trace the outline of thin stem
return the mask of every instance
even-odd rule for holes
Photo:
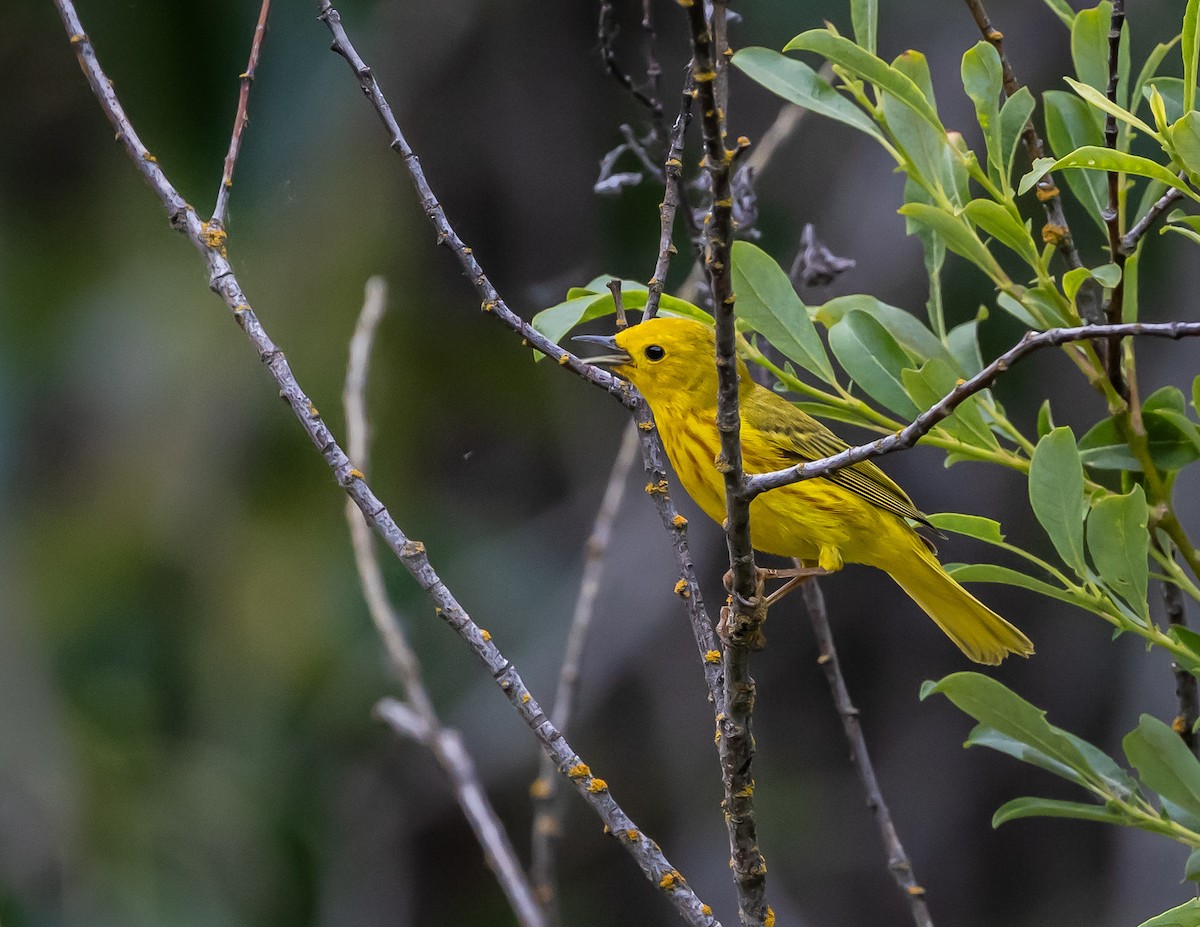
[[[1200,716],[1200,688],[1196,677],[1186,668],[1177,662],[1172,664],[1178,708],[1178,714],[1171,725],[1192,752],[1196,754],[1198,747],[1197,738],[1194,728]],[[1188,625],[1183,594],[1179,586],[1171,582],[1162,582],[1160,586],[1164,609],[1169,625],[1186,629]],[[1171,551],[1165,554],[1173,560],[1175,552]]]
[[[1052,175],[1048,173],[1036,184],[1036,194],[1044,209],[1047,221],[1042,231],[1043,241],[1054,243],[1070,268],[1080,268],[1082,264],[1062,208],[1061,195]],[[1013,96],[1020,88],[1003,47],[1003,34],[992,25],[981,0],[964,0],[983,38],[995,48],[1001,60],[1004,92],[1007,97]],[[1026,124],[1022,133],[1022,141],[1031,163],[1044,156],[1044,147],[1031,118]]]
[[[967,398],[988,387],[1005,371],[1024,357],[1046,347],[1112,335],[1165,337],[1171,339],[1200,336],[1200,322],[1178,322],[1164,323],[1125,323],[1118,325],[1088,325],[1071,328],[1059,328],[1027,333],[1019,342],[971,378],[960,383],[953,390],[899,431],[870,443],[853,447],[827,458],[769,473],[746,476],[743,492],[748,499],[763,492],[806,479],[822,476],[860,461],[881,456],[912,446]]]
[[[829,685],[851,752],[851,759],[865,791],[868,806],[874,814],[887,858],[888,868],[897,886],[906,899],[916,927],[934,927],[925,897],[926,891],[916,880],[911,862],[902,844],[879,784],[861,726],[859,710],[853,705],[841,670],[823,595],[816,579],[811,579],[802,586],[805,604],[820,650],[818,661]],[[803,566],[797,559],[796,566]]]
[[[242,137],[248,122],[248,103],[251,86],[253,82],[266,32],[271,0],[262,0],[259,17],[253,35],[247,68],[239,77],[241,83],[236,113],[228,151],[224,162],[222,178],[211,223],[222,228],[227,224],[228,201],[233,181],[233,174],[240,151]]]
[[[406,694],[404,704],[387,698],[377,706],[376,713],[398,730],[428,748],[448,778],[462,810],[519,923],[525,927],[545,927],[548,923],[514,848],[483,787],[475,764],[457,732],[442,725],[423,681],[419,661],[406,639],[401,621],[388,596],[372,530],[353,502],[347,499],[346,514],[363,594],[396,676]],[[364,302],[351,342],[343,398],[347,424],[348,456],[365,472],[369,453],[369,430],[365,398],[373,338],[386,307],[387,289],[382,278],[369,279]],[[402,726],[394,720],[402,713],[410,714],[414,723]]]
[[[352,69],[364,94],[375,109],[388,132],[391,148],[401,156],[420,200],[422,209],[435,230],[437,243],[451,250],[481,299],[481,309],[527,341],[529,345],[593,384],[613,394],[630,409],[633,401],[626,385],[607,371],[589,364],[548,339],[509,308],[483,270],[472,249],[466,246],[450,224],[440,203],[432,191],[417,156],[408,144],[371,69],[358,54],[341,23],[340,15],[329,0],[322,0],[318,19],[327,25],[333,37],[332,50],[343,58]]]
[[[749,647],[759,644],[765,612],[759,592],[750,530],[749,501],[740,493],[743,477],[734,304],[730,260],[733,231],[732,158],[725,145],[725,121],[718,77],[724,54],[724,2],[714,0],[712,29],[701,3],[685,3],[691,30],[693,72],[701,114],[705,151],[705,168],[710,181],[711,209],[706,226],[705,266],[716,320],[717,420],[726,493],[726,539],[732,576],[730,604],[723,612],[726,646],[724,653],[726,706],[719,731],[726,814],[741,923],[747,927],[775,920],[765,898],[766,864],[757,842],[752,768],[754,743],[751,727],[756,685],[749,674]]]
[[[681,169],[685,133],[691,118],[691,107],[696,95],[690,67],[683,91],[680,110],[672,129],[669,148],[664,168],[664,194],[660,209],[660,234],[658,256],[653,274],[648,284],[648,295],[643,318],[653,318],[657,313],[672,255],[677,252],[672,242],[676,213],[681,202],[686,206],[686,194],[683,188]]]
[[[637,426],[631,421],[625,430],[589,537],[585,545],[586,559],[565,648],[551,718],[560,731],[567,731],[579,685],[582,656],[593,615],[613,528],[639,448]],[[558,907],[555,851],[556,841],[562,834],[563,803],[559,799],[558,780],[551,760],[543,755],[539,777],[534,786],[534,819],[531,843],[531,868],[533,884],[551,924],[558,924],[561,919]]]
[[[224,250],[225,233],[206,224],[179,194],[137,136],[81,25],[73,0],[54,0],[87,81],[134,163],[161,200],[173,227],[184,232],[206,261],[210,287],[223,299],[269,372],[284,399],[340,485],[431,600],[437,615],[462,638],[486,669],[524,723],[552,757],[560,773],[570,779],[583,799],[633,858],[647,878],[658,886],[688,923],[702,927],[716,927],[716,919],[653,841],[644,835],[610,794],[606,781],[596,777],[546,716],[514,667],[485,632],[467,614],[429,562],[424,545],[404,533],[341,448],[314,405],[301,388],[284,355],[265,330],[241,288]],[[589,367],[521,322],[517,330],[529,329],[531,344],[551,356],[568,358],[561,363],[614,393],[622,393],[604,370],[588,377]],[[341,32],[337,14],[326,2],[322,8],[325,22],[334,21]]]
[[[1177,188],[1171,187],[1148,209],[1146,214],[1132,226],[1126,234],[1120,238],[1120,252],[1128,256],[1134,252],[1140,240],[1158,218],[1174,203],[1183,197],[1184,193]],[[1179,176],[1181,180],[1187,181],[1186,172],[1181,171]]]

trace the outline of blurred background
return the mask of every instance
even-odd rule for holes
[[[24,0],[6,8],[0,58],[10,89],[0,107],[0,653],[0,921],[4,926],[499,925],[514,923],[439,770],[426,752],[370,719],[375,700],[396,691],[360,596],[338,490],[223,305],[208,292],[203,265],[130,164],[84,82],[50,0]],[[397,157],[316,15],[316,3],[275,4],[232,198],[229,252],[251,302],[338,436],[345,353],[368,276],[382,273],[392,290],[372,369],[373,485],[409,535],[424,540],[441,575],[546,703],[551,699],[590,527],[626,417],[619,405],[552,365],[535,365],[511,334],[484,316],[451,256],[436,246]],[[600,158],[646,117],[599,63],[596,3],[353,1],[339,5],[352,38],[377,75],[449,216],[512,307],[528,317],[601,272],[647,280],[655,262],[658,191],[646,184],[609,199],[592,194]],[[1078,798],[1061,782],[1000,755],[960,748],[971,722],[942,699],[918,703],[919,683],[968,666],[883,574],[857,568],[824,582],[846,673],[893,812],[938,925],[1134,924],[1188,898],[1182,846],[1076,821],[1020,821],[992,831],[991,811],[1017,794]],[[666,542],[637,473],[617,522],[570,741],[726,924],[736,922],[709,705]],[[908,924],[853,772],[798,595],[772,611],[766,651],[756,656],[759,830],[780,925]],[[212,209],[258,3],[80,2],[80,16],[137,129],[177,187],[206,216]],[[903,185],[880,150],[838,124],[807,118],[759,178],[761,245],[788,267],[804,223],[858,267],[806,301],[862,291],[920,313],[926,297],[920,249],[896,213]],[[1089,616],[1004,586],[980,594],[1037,641],[1038,656],[995,671],[1059,724],[1114,752],[1141,712],[1174,715],[1168,662]],[[527,855],[536,744],[462,643],[439,622],[398,563],[386,562],[388,579],[440,711],[463,732],[521,855]],[[677,916],[580,802],[569,801],[561,863],[565,921],[583,926],[672,924]],[[943,469],[940,453],[918,448],[887,463],[925,511],[965,511],[999,518],[1015,543],[1046,551],[1019,479],[976,463]],[[928,54],[945,122],[979,141],[959,80],[959,56],[979,39],[964,5],[883,3],[879,47],[888,59],[911,46]],[[1040,94],[1070,68],[1067,31],[1039,1],[992,3],[1018,77]],[[1085,429],[1105,410],[1062,357],[1045,352],[996,390],[1030,431],[1039,403],[1052,394],[1056,419]],[[1142,318],[1194,318],[1198,267],[1182,237],[1153,238],[1142,265]],[[743,5],[732,43],[776,46],[828,18],[849,33],[846,3],[763,0]],[[1195,345],[1141,343],[1143,392],[1195,376]],[[780,104],[735,73],[731,82],[731,134],[760,138]],[[718,601],[723,549],[718,529],[680,498],[710,603]],[[669,119],[686,56],[682,13],[655,2]],[[992,299],[984,278],[950,260],[946,288],[953,323]],[[1177,29],[1177,14],[1166,6],[1133,10],[1134,64]],[[617,0],[617,57],[641,74],[640,4]],[[1020,334],[996,312],[982,330],[986,358]],[[1184,522],[1200,528],[1195,471],[1178,481]],[[1103,262],[1099,230],[1072,213],[1086,262]],[[992,553],[955,538],[941,545],[945,560],[989,559]]]

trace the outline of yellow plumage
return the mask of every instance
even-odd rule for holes
[[[752,543],[757,550],[814,563],[828,570],[840,569],[843,563],[863,563],[886,571],[972,661],[997,664],[1009,653],[1031,655],[1034,646],[1022,632],[976,599],[948,575],[908,520],[925,521],[903,490],[871,462],[862,462],[825,477],[792,484],[760,495],[750,504]],[[652,409],[668,455],[683,487],[705,513],[720,523],[725,517],[724,481],[715,464],[720,450],[716,421],[715,333],[701,322],[658,317],[622,331],[611,341],[624,354],[605,359],[643,394]],[[741,434],[744,467],[747,473],[769,472],[837,453],[848,446],[816,420],[752,379],[739,359]]]

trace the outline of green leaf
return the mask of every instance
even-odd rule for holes
[[[1130,111],[1110,101],[1104,92],[1086,84],[1075,81],[1069,78],[1063,78],[1073,88],[1079,96],[1092,106],[1139,130],[1161,144],[1162,138],[1158,131],[1146,123]],[[1107,75],[1104,82],[1107,84]]]
[[[834,372],[808,311],[787,275],[767,252],[748,242],[735,240],[732,247],[732,277],[737,300],[736,312],[756,331],[762,334],[775,348],[807,370],[831,385],[836,383]]]
[[[969,734],[963,746],[967,748],[978,746],[987,747],[1019,760],[1038,767],[1083,787],[1087,787],[1087,780],[1079,773],[1060,761],[1052,759],[1040,751],[984,724],[978,724]]]
[[[1145,622],[1150,621],[1147,602],[1149,534],[1147,528],[1149,514],[1143,489],[1139,485],[1127,494],[1108,496],[1100,500],[1093,508],[1087,520],[1087,544],[1096,568],[1105,584],[1120,594]]]
[[[1070,30],[1073,26],[1076,13],[1066,0],[1045,0],[1047,6]]]
[[[993,200],[987,199],[974,199],[962,209],[968,219],[986,234],[991,236],[1015,252],[1030,266],[1035,267],[1039,264],[1039,249],[1034,243],[1028,228],[1008,208]]]
[[[1047,137],[1055,156],[1063,156],[1077,149],[1089,146],[1104,147],[1103,129],[1096,113],[1078,96],[1062,91],[1047,91],[1044,95]],[[1107,182],[1104,176],[1091,171],[1065,170],[1062,175],[1068,186],[1093,220],[1102,229],[1106,229],[1101,213],[1107,206]]]
[[[858,44],[873,55],[876,51],[878,20],[878,0],[851,0],[851,20],[855,38]]]
[[[1005,101],[1000,112],[1001,136],[1001,149],[1003,160],[1003,171],[1007,186],[1011,181],[1017,149],[1024,129],[1035,109],[1035,101],[1027,87],[1023,86]]]
[[[901,308],[884,303],[875,297],[867,294],[853,294],[832,299],[820,306],[813,307],[812,313],[815,320],[830,328],[852,311],[861,311],[871,316],[887,330],[913,361],[912,367],[934,356],[950,362],[952,358],[938,339],[915,315]]]
[[[979,582],[1000,583],[1026,589],[1057,600],[1081,607],[1090,608],[1089,604],[1081,600],[1079,596],[1066,589],[1051,584],[1013,569],[994,564],[959,564],[946,567],[948,573],[960,583]]]
[[[1049,399],[1045,399],[1039,408],[1037,420],[1037,433],[1039,440],[1055,428],[1054,424]]]
[[[913,363],[887,329],[874,318],[861,310],[852,310],[829,329],[830,347],[847,374],[870,396],[892,411],[909,419],[915,418],[920,411],[909,398],[901,380],[901,371]]]
[[[939,513],[928,516],[929,522],[937,529],[964,535],[998,545],[1004,543],[1004,537],[1001,532],[999,522],[985,517],[958,513]]]
[[[1200,816],[1200,763],[1170,726],[1147,714],[1142,714],[1137,728],[1123,738],[1122,745],[1127,758],[1136,769],[1141,780],[1150,788],[1184,808],[1189,813]]]
[[[1200,459],[1200,451],[1188,433],[1181,431],[1179,426],[1171,417],[1172,409],[1158,410],[1143,410],[1143,424],[1146,431],[1150,455],[1157,468],[1167,471],[1177,471]],[[1080,454],[1086,465],[1092,469],[1142,471],[1142,466],[1130,449],[1115,420],[1111,418],[1102,420],[1090,429],[1079,441]]]
[[[901,380],[905,389],[919,409],[930,408],[951,392],[957,384],[958,378],[950,365],[941,359],[935,358],[928,361],[918,369],[906,369],[901,371]],[[938,425],[968,445],[999,451],[999,442],[985,421],[979,408],[977,396],[970,396],[959,405],[949,417]]]
[[[1175,158],[1188,172],[1193,182],[1200,176],[1200,113],[1194,110],[1187,113],[1170,126],[1167,133]]]
[[[1152,918],[1142,923],[1139,927],[1200,927],[1200,900],[1192,899],[1187,902]]]
[[[967,222],[960,216],[954,216],[939,208],[921,203],[910,202],[903,205],[899,210],[901,214],[931,229],[942,237],[949,249],[970,261],[985,272],[994,282],[1007,282],[1007,278],[997,262]]]
[[[981,723],[1035,750],[1074,771],[1085,775],[1091,772],[1087,759],[1063,731],[1046,722],[1045,713],[995,680],[981,674],[967,671],[952,674],[935,683],[928,681],[922,685],[920,696],[923,700],[933,693],[943,694],[960,709]]]
[[[1048,159],[1039,159],[1029,173],[1022,178],[1018,192],[1025,193],[1048,171],[1072,167],[1085,168],[1091,171],[1120,171],[1157,180],[1184,193],[1194,200],[1200,201],[1200,196],[1166,167],[1146,158],[1102,147],[1086,146],[1070,153],[1061,159],[1052,162]]]
[[[1123,824],[1128,820],[1124,815],[1103,805],[1033,797],[1023,797],[1008,801],[996,811],[992,819],[993,828],[1016,819],[1032,817],[1045,817],[1068,818],[1114,824]]]
[[[775,50],[759,47],[749,47],[737,51],[732,60],[733,65],[762,86],[786,100],[813,112],[843,123],[882,141],[884,136],[874,122],[853,102],[834,89],[830,84],[806,63],[786,56]]]
[[[1184,72],[1183,83],[1184,87],[1183,112],[1189,112],[1194,109],[1198,74],[1198,58],[1200,58],[1200,9],[1200,3],[1195,0],[1188,0],[1183,19],[1181,51]]]
[[[1071,430],[1064,426],[1053,430],[1039,441],[1032,457],[1029,474],[1029,493],[1034,512],[1064,562],[1081,575],[1087,574],[1084,556],[1084,517],[1087,506],[1084,494],[1084,478],[1082,462]]]
[[[1200,849],[1196,849],[1190,853],[1185,864],[1185,879],[1192,881],[1200,881]],[[1200,911],[1198,911],[1196,923],[1200,925]]]
[[[1136,110],[1144,98],[1144,92],[1148,83],[1155,75],[1164,57],[1175,44],[1181,39],[1179,35],[1167,42],[1157,44],[1148,55],[1131,91],[1130,98],[1130,107]]]
[[[1045,328],[1049,323],[1036,319],[1022,303],[1007,293],[1001,292],[996,295],[997,305],[1015,318],[1028,328],[1033,329]]]
[[[908,77],[888,65],[874,54],[860,47],[848,39],[825,29],[816,29],[802,33],[794,38],[784,47],[783,52],[805,50],[814,52],[839,65],[880,88],[914,111],[935,128],[944,131],[936,112],[919,87]]]
[[[1200,375],[1197,375],[1192,384],[1192,405],[1197,414],[1200,414]]]
[[[1143,94],[1149,94],[1151,90],[1156,91],[1160,96],[1164,105],[1164,118],[1168,124],[1181,118],[1188,110],[1184,110],[1185,84],[1180,78],[1163,76],[1151,79],[1147,83],[1147,89]]]
[[[595,293],[587,293],[567,300],[536,314],[531,323],[533,327],[554,342],[559,343],[568,332],[583,322],[615,312],[610,294],[607,308],[603,304],[603,297]],[[534,353],[538,357],[542,357],[539,351]]]
[[[942,191],[949,200],[957,205],[965,201],[967,193],[967,169],[954,150],[943,127],[932,124],[919,112],[911,107],[903,100],[885,91],[880,100],[883,116],[888,129],[899,147],[911,162],[916,174]],[[910,50],[897,57],[892,66],[896,73],[907,78],[923,92],[923,96],[933,105],[931,78],[925,57],[918,52]]]
[[[986,41],[981,41],[962,55],[961,73],[964,90],[974,105],[978,123],[983,133],[988,157],[988,173],[993,181],[1007,187],[1008,180],[1007,155],[1003,147],[999,103],[1002,86],[1002,69],[999,56],[994,47]]]
[[[948,351],[956,363],[959,374],[970,377],[978,373],[984,367],[977,336],[980,317],[954,327],[947,336],[946,345]],[[986,318],[986,310],[981,310],[981,315]]]
[[[1108,34],[1111,22],[1112,4],[1106,0],[1102,0],[1096,7],[1080,11],[1076,16],[1071,30],[1071,53],[1076,73],[1081,81],[1102,92],[1108,87],[1108,59],[1109,51]]]
[[[841,422],[853,425],[866,426],[873,424],[871,420],[851,408],[847,408],[840,406],[834,406],[819,402],[807,401],[792,402],[795,407],[817,418],[825,420]]]

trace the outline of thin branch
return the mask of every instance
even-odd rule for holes
[[[859,710],[853,705],[841,669],[823,596],[816,579],[811,579],[802,586],[804,599],[820,652],[818,662],[826,678],[851,751],[851,758],[866,794],[867,804],[876,819],[887,858],[888,868],[897,886],[906,899],[916,927],[933,927],[923,887],[916,880],[911,862],[901,842],[878,782],[859,718]]]
[[[675,220],[679,204],[683,202],[687,211],[686,190],[682,180],[682,159],[685,133],[691,118],[691,107],[696,94],[690,67],[685,81],[680,109],[671,132],[669,148],[663,171],[665,180],[663,201],[660,206],[660,234],[658,256],[653,274],[648,284],[648,295],[643,318],[650,319],[657,314],[671,259],[676,250],[672,242]]]
[[[266,32],[271,0],[262,0],[259,17],[254,31],[247,68],[239,77],[241,83],[236,113],[228,151],[224,164],[222,178],[212,219],[212,224],[223,228],[227,223],[228,199],[232,187],[234,171],[239,153],[243,134],[248,122],[248,104],[250,92]]]
[[[583,652],[595,607],[613,528],[639,448],[637,428],[632,420],[625,430],[589,537],[585,545],[586,559],[565,648],[551,718],[558,729],[565,732],[569,725],[579,684]],[[557,901],[555,849],[557,839],[562,835],[563,804],[559,799],[558,778],[549,759],[543,755],[539,777],[532,790],[534,799],[534,820],[531,844],[531,867],[533,884],[552,924],[560,922]]]
[[[651,90],[649,94],[637,88],[632,79],[618,64],[613,46],[617,30],[613,20],[614,12],[611,0],[601,0],[597,32],[601,59],[610,75],[626,88],[635,99],[650,111],[652,122],[656,136],[661,138],[663,133],[663,106],[657,95],[658,75],[651,72],[650,68],[652,64],[657,64],[653,57],[653,45],[649,46],[647,52],[648,77]],[[643,29],[646,29],[646,23],[649,15],[646,9],[643,19]],[[653,30],[651,25],[649,35],[653,38]]]
[[[407,142],[371,69],[359,56],[342,25],[340,15],[328,0],[321,0],[318,19],[327,25],[333,37],[331,49],[342,57],[352,69],[364,94],[376,111],[388,132],[391,146],[402,158],[421,202],[421,208],[435,229],[437,243],[452,251],[481,299],[481,309],[524,338],[529,345],[591,383],[613,394],[626,406],[632,408],[633,400],[626,385],[607,371],[589,364],[548,339],[510,309],[501,297],[469,247],[462,241],[448,221],[443,208],[429,185],[417,156]]]
[[[742,493],[749,499],[763,492],[803,480],[819,477],[859,462],[911,447],[966,399],[991,385],[998,376],[1024,357],[1046,347],[1113,335],[1162,337],[1175,340],[1200,336],[1200,322],[1176,322],[1164,323],[1126,323],[1119,325],[1088,325],[1071,328],[1056,328],[1038,332],[1029,332],[1015,345],[972,377],[958,384],[953,390],[899,431],[870,443],[852,447],[829,457],[773,472],[746,476]]]
[[[727,644],[724,654],[726,708],[719,729],[726,816],[741,923],[747,927],[773,922],[774,916],[765,899],[766,864],[757,842],[752,766],[754,743],[751,726],[756,687],[748,669],[750,645],[759,644],[764,613],[750,533],[749,501],[741,492],[743,480],[733,288],[730,262],[733,233],[732,156],[725,146],[725,111],[719,100],[718,73],[725,46],[713,38],[723,39],[725,8],[722,0],[713,2],[713,30],[705,16],[703,4],[687,0],[686,7],[691,33],[693,74],[698,94],[712,204],[706,228],[706,267],[716,323],[717,423],[721,444],[721,463],[726,489],[726,537],[732,576],[730,605],[722,612]]]
[[[407,641],[402,625],[387,593],[371,527],[349,499],[345,509],[363,594],[396,676],[405,692],[406,704],[387,698],[377,706],[376,713],[400,732],[428,748],[449,779],[460,806],[519,923],[525,927],[546,927],[547,920],[514,848],[483,787],[475,765],[458,732],[443,726],[422,680],[419,661]],[[387,287],[381,277],[368,280],[364,303],[351,342],[343,398],[347,424],[348,455],[366,472],[369,449],[369,430],[365,398],[373,338],[386,307]],[[402,724],[397,720],[405,712],[415,723]]]
[[[1121,273],[1116,285],[1112,288],[1105,312],[1106,321],[1111,325],[1123,322],[1124,271],[1126,256],[1121,247],[1122,238],[1121,221],[1121,185],[1123,173],[1111,170],[1107,173],[1108,205],[1101,213],[1107,230],[1111,258]],[[1116,106],[1119,81],[1119,56],[1121,32],[1125,19],[1124,0],[1113,0],[1108,38],[1109,48],[1109,78],[1106,97]],[[1130,388],[1126,382],[1122,364],[1121,338],[1114,335],[1107,340],[1103,356],[1107,375],[1115,390],[1126,400],[1130,400]],[[1116,151],[1119,132],[1116,117],[1108,112],[1105,122],[1105,146]]]
[[[1183,192],[1177,188],[1171,187],[1154,203],[1143,217],[1134,224],[1120,240],[1120,252],[1126,255],[1132,254],[1136,248],[1140,240],[1152,225],[1171,205],[1184,196]],[[1180,171],[1180,178],[1186,181],[1186,172]]]
[[[437,615],[463,639],[491,675],[516,712],[611,833],[632,856],[648,879],[657,884],[689,924],[712,927],[718,922],[653,841],[645,837],[611,795],[605,782],[595,777],[545,715],[515,669],[494,644],[490,635],[474,623],[435,571],[421,543],[406,536],[339,445],[317,410],[299,385],[285,357],[266,332],[244,294],[224,251],[225,233],[206,224],[178,193],[136,134],[96,58],[95,52],[81,25],[73,0],[54,0],[89,85],[132,159],[163,203],[174,228],[184,231],[206,261],[211,288],[223,299],[271,375],[280,392],[341,486],[434,604]],[[532,345],[553,357],[568,358],[559,362],[613,393],[621,393],[608,374],[583,363],[518,320],[517,330],[528,329]],[[324,11],[336,22],[336,13],[325,4]]]
[[[1047,222],[1042,231],[1043,241],[1053,242],[1071,269],[1083,266],[1072,238],[1071,232],[1063,211],[1060,192],[1051,173],[1046,173],[1036,186],[1036,194],[1045,211]],[[983,38],[995,48],[1001,60],[1004,92],[1007,97],[1013,96],[1020,88],[1003,48],[1003,34],[992,25],[981,0],[964,0]],[[1044,156],[1044,147],[1031,118],[1026,124],[1022,133],[1023,143],[1031,163]]]

